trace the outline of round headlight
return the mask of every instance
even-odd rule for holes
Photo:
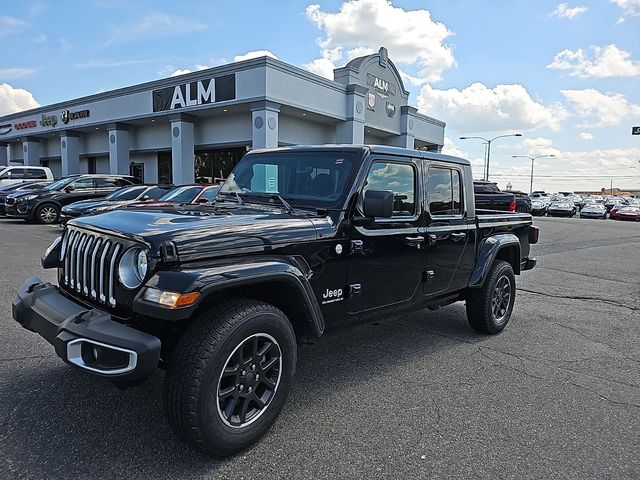
[[[124,253],[120,260],[118,268],[118,272],[120,283],[125,287],[129,289],[134,289],[140,286],[146,277],[148,266],[148,258],[146,252],[142,249],[138,247],[132,247]]]

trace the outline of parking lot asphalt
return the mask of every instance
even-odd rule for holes
[[[165,420],[160,399],[163,375],[160,371],[142,386],[123,391],[64,365],[45,341],[18,326],[11,318],[11,302],[19,284],[33,273],[53,282],[54,272],[41,270],[38,258],[60,229],[0,219],[0,478],[150,478],[364,478],[521,478],[640,478],[640,224],[614,221],[548,218],[534,218],[541,231],[541,242],[532,249],[539,261],[537,268],[517,278],[519,291],[511,321],[503,333],[493,337],[476,334],[467,326],[463,304],[332,333],[300,347],[296,384],[278,421],[258,446],[225,462],[208,459],[176,440]]]

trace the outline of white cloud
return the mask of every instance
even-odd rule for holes
[[[377,51],[382,45],[388,48],[390,57],[399,64],[416,65],[423,84],[427,81],[437,81],[441,79],[443,71],[456,65],[452,49],[443,42],[453,33],[443,23],[432,20],[430,11],[424,9],[416,10],[406,10],[393,6],[389,0],[346,0],[336,13],[324,12],[318,4],[309,5],[306,9],[306,17],[322,31],[325,37],[317,40],[322,50],[321,57],[307,65],[307,69],[331,78],[337,61],[344,61],[342,52],[347,51],[347,59]]]
[[[27,25],[24,21],[13,17],[5,16],[0,16],[0,37],[18,33]]]
[[[549,16],[555,16],[559,18],[563,18],[572,19],[584,13],[588,10],[588,7],[581,6],[577,6],[572,8],[568,6],[568,3],[561,3],[556,6],[556,9]]]
[[[26,90],[12,87],[12,86],[6,83],[0,83],[0,115],[4,115],[34,108],[40,106],[31,93]]]
[[[590,52],[585,52],[582,48],[574,51],[567,49],[563,50],[554,56],[554,61],[546,68],[569,71],[570,76],[607,78],[616,76],[623,77],[637,76],[640,75],[640,61],[631,60],[629,52],[619,49],[616,45],[612,44],[604,47],[591,47]]]
[[[265,56],[277,59],[279,58],[269,50],[257,50],[255,51],[250,51],[244,54],[234,56],[234,62],[237,62],[250,59],[257,58]]]
[[[207,29],[207,25],[197,20],[189,19],[183,17],[157,12],[145,16],[137,22],[112,28],[111,33],[104,46],[120,42],[151,38],[163,37],[182,34],[188,34],[201,31]]]
[[[640,15],[640,0],[610,0],[610,2],[618,6],[622,10],[622,14],[619,19],[617,23],[621,23],[625,21],[625,16],[636,16]]]
[[[498,85],[492,89],[481,83],[477,82],[461,90],[454,88],[446,90],[438,90],[429,85],[423,86],[417,100],[418,109],[423,113],[446,121],[449,128],[459,132],[521,130],[530,130],[545,126],[555,130],[559,130],[561,121],[568,116],[562,105],[556,104],[546,105],[532,98],[528,91],[521,85]]]
[[[523,146],[533,148],[549,148],[553,144],[552,140],[544,137],[539,137],[535,138],[528,138],[523,140],[522,143]]]
[[[198,71],[207,69],[212,67],[205,65],[200,64],[196,64],[192,69],[186,68],[178,68],[172,65],[166,65],[162,70],[158,71],[158,75],[163,78],[169,77],[173,77],[191,73],[194,71]]]
[[[30,68],[5,68],[0,70],[0,80],[16,79],[31,75],[31,74],[35,73],[36,69]]]
[[[592,134],[588,132],[580,132],[579,135],[580,139],[588,141],[593,140],[594,137],[593,134]]]
[[[640,105],[634,105],[629,103],[623,94],[617,93],[603,93],[595,89],[590,88],[579,90],[561,90],[562,93],[569,102],[577,115],[583,119],[583,122],[578,125],[578,127],[602,127],[618,125],[624,119],[628,117],[640,116]]]

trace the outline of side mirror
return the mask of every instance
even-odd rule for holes
[[[363,208],[365,217],[374,218],[388,218],[392,217],[393,209],[394,195],[392,191],[382,190],[366,190],[364,197]]]
[[[150,198],[147,194],[143,195],[140,199],[140,201],[146,201],[150,199]]]
[[[202,205],[207,204],[209,200],[208,200],[205,198],[200,198],[197,200],[197,204]]]
[[[13,173],[12,171],[8,171],[6,175],[7,178],[11,178],[13,177]]]
[[[68,186],[63,190],[67,193],[69,193],[74,190],[74,187],[71,185]]]

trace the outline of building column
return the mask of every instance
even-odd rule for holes
[[[271,148],[279,147],[279,117],[280,105],[276,103],[268,101],[251,104],[252,118],[252,149]]]
[[[130,148],[129,141],[129,128],[127,124],[115,123],[108,125],[109,153],[109,170],[110,174],[129,174],[129,152]]]
[[[414,107],[408,106],[401,106],[400,111],[401,115],[400,120],[400,128],[401,134],[394,142],[395,146],[411,149],[415,149],[415,132],[414,128],[415,124],[415,116],[418,110]]]
[[[79,135],[77,132],[69,131],[62,132],[60,137],[61,155],[61,173],[63,177],[74,174],[80,173],[80,154]]]
[[[190,183],[194,183],[194,130],[193,117],[185,114],[178,114],[170,116],[172,156],[172,165],[173,183],[177,185]]]
[[[358,84],[351,84],[347,86],[347,103],[346,120],[336,126],[336,143],[343,144],[364,144],[365,118],[365,100],[368,89]]]
[[[6,166],[9,164],[8,145],[7,143],[1,142],[0,143],[0,165],[2,165]]]
[[[39,139],[34,137],[26,137],[23,143],[24,160],[23,164],[30,166],[40,166],[40,148]]]

